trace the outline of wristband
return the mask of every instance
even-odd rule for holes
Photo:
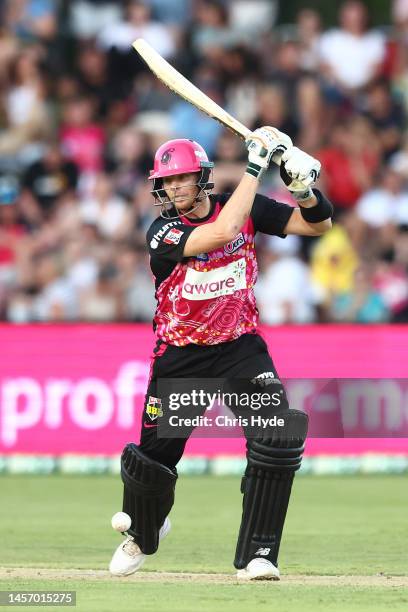
[[[302,203],[300,202],[305,201],[309,199],[314,195],[312,190],[309,186],[304,192],[300,192],[292,191],[290,192],[296,201]]]
[[[307,208],[300,206],[301,215],[307,222],[312,223],[318,223],[332,217],[334,211],[332,205],[329,200],[324,197],[319,190],[315,189],[313,192],[317,199],[317,203],[314,207]]]
[[[265,169],[257,164],[253,162],[248,162],[247,168],[246,169],[246,173],[256,178],[256,179],[260,180],[261,177]]]

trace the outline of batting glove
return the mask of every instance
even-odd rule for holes
[[[265,126],[255,130],[246,138],[245,143],[248,153],[248,164],[246,172],[251,175],[259,179],[264,171],[269,167],[271,160],[279,164],[283,153],[293,146],[290,137],[276,129],[269,126]]]
[[[309,198],[313,195],[311,188],[318,178],[320,174],[321,165],[319,161],[303,151],[296,147],[292,147],[284,152],[281,157],[280,174],[288,189],[297,201],[301,201]]]

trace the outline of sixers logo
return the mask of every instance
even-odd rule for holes
[[[164,152],[161,158],[161,163],[167,165],[170,161],[172,157],[171,153],[172,154],[175,150],[175,148],[170,148],[165,151]]]

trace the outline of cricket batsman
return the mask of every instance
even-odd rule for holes
[[[280,385],[282,397],[278,412],[285,417],[285,432],[259,429],[259,435],[249,437],[245,431],[247,450],[247,465],[242,482],[243,506],[234,562],[239,580],[279,579],[278,554],[294,476],[301,463],[307,432],[308,419],[305,413],[289,408],[287,399],[265,342],[257,332],[258,316],[254,292],[257,275],[257,263],[254,239],[257,232],[284,237],[288,234],[319,236],[330,228],[333,207],[323,194],[313,186],[320,173],[320,162],[295,146],[287,135],[266,125],[251,132],[245,142],[248,153],[247,168],[233,194],[213,194],[212,169],[214,165],[198,142],[186,139],[169,140],[157,150],[150,176],[152,192],[162,213],[152,224],[147,233],[147,241],[156,288],[157,308],[153,319],[157,342],[154,350],[142,421],[140,445],[130,443],[124,448],[121,459],[121,475],[124,486],[123,511],[132,520],[125,539],[116,550],[110,564],[110,572],[117,577],[132,574],[141,567],[147,556],[156,553],[160,540],[170,532],[169,514],[174,502],[178,462],[182,456],[187,438],[158,437],[158,424],[162,416],[162,400],[158,393],[158,380],[165,378],[250,378],[266,391],[265,380],[270,378]],[[297,202],[297,208],[257,194],[260,179],[271,162],[279,164],[281,177]]]

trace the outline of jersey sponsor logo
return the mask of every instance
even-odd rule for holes
[[[164,236],[169,228],[182,224],[182,221],[176,220],[178,221],[173,221],[165,224],[156,234],[154,234],[150,242],[150,245],[152,249],[156,249],[158,247],[160,239]]]
[[[205,272],[195,270],[191,268],[188,268],[182,288],[182,297],[189,300],[203,300],[215,298],[224,295],[232,295],[235,291],[247,288],[246,277],[246,263],[245,258],[243,258],[224,266]]]
[[[149,395],[149,400],[146,409],[146,413],[153,422],[159,417],[163,416],[162,403],[161,399]]]
[[[178,244],[180,241],[180,239],[184,232],[180,231],[182,230],[176,229],[174,228],[169,231],[163,239],[163,242],[167,244]]]
[[[242,232],[240,232],[233,240],[224,246],[224,252],[227,254],[231,254],[238,250],[244,243],[245,245],[245,239]]]

